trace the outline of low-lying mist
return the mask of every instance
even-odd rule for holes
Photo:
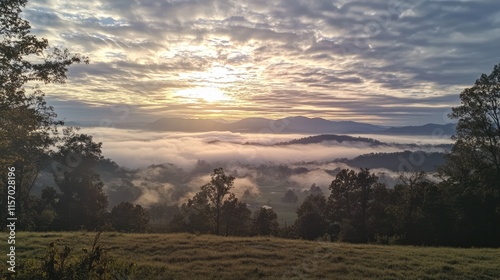
[[[161,132],[107,128],[84,128],[81,132],[93,135],[95,141],[103,142],[103,155],[113,160],[122,166],[133,168],[142,168],[152,164],[171,163],[188,170],[194,167],[198,160],[204,160],[208,162],[236,162],[250,164],[278,163],[288,164],[303,161],[307,162],[312,161],[322,162],[342,158],[350,158],[369,153],[387,153],[401,151],[401,146],[373,146],[368,143],[354,141],[341,143],[333,141],[314,144],[302,145],[268,146],[275,143],[288,141],[304,137],[306,135],[294,134],[248,134],[225,132],[193,133]],[[428,152],[444,151],[442,148],[428,147],[406,147],[405,150],[420,150]],[[428,139],[420,138],[420,143],[435,143],[433,139]],[[244,143],[257,143],[263,145],[252,145]],[[399,135],[396,139],[403,139]]]
[[[79,132],[93,135],[96,142],[102,142],[103,155],[119,165],[108,162],[100,164],[97,170],[105,184],[105,190],[111,207],[123,201],[128,201],[148,207],[157,204],[177,205],[185,202],[197,192],[201,186],[210,181],[210,175],[215,168],[223,167],[226,173],[235,177],[233,192],[240,198],[257,205],[282,205],[281,200],[287,190],[293,190],[302,199],[313,184],[320,186],[325,195],[329,192],[328,187],[340,169],[368,167],[379,176],[380,181],[392,186],[396,183],[399,169],[414,166],[433,170],[433,164],[442,158],[443,147],[430,145],[420,146],[413,145],[379,144],[353,139],[349,141],[325,141],[309,144],[289,144],[272,145],[309,136],[297,134],[248,134],[225,132],[193,133],[161,132],[108,128],[84,128]],[[418,138],[420,144],[436,143],[435,139]],[[396,136],[404,143],[411,143],[411,137]],[[386,135],[378,140],[391,140]],[[439,144],[450,143],[445,140]]]

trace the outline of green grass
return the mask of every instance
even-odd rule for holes
[[[133,262],[137,265],[135,274],[131,279],[298,279],[500,279],[500,249],[468,249],[433,247],[390,246],[313,242],[263,237],[247,238],[184,234],[127,234],[110,232],[101,234],[101,244],[110,249],[108,254],[115,259],[124,263]],[[16,237],[18,261],[24,262],[29,259],[38,261],[45,255],[48,244],[54,240],[60,246],[68,245],[73,248],[72,255],[83,254],[81,249],[91,247],[95,233],[80,232],[66,233],[46,233],[18,232]],[[5,253],[2,260],[5,265]]]

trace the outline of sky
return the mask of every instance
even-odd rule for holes
[[[447,123],[450,108],[459,104],[459,94],[464,88],[472,86],[481,73],[490,73],[494,65],[500,62],[500,2],[496,0],[457,1],[427,0],[360,0],[356,1],[294,0],[119,0],[70,1],[66,0],[29,0],[23,16],[31,22],[34,34],[48,39],[52,47],[62,47],[90,57],[90,65],[71,65],[66,85],[43,85],[48,103],[53,105],[60,117],[69,121],[92,121],[121,122],[150,121],[166,117],[201,118],[236,120],[248,117],[262,117],[277,119],[292,116],[320,117],[331,120],[348,120],[388,125],[416,125],[428,123]]]

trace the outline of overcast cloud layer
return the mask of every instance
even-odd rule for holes
[[[483,73],[490,73],[494,64],[500,62],[500,3],[496,0],[459,1],[403,0],[318,1],[284,0],[269,1],[259,0],[209,0],[205,1],[187,0],[112,0],[90,1],[47,0],[29,2],[24,15],[32,24],[35,34],[48,39],[52,46],[62,46],[91,57],[91,64],[71,66],[68,84],[46,87],[49,102],[66,120],[101,120],[105,118],[121,121],[151,120],[161,117],[182,117],[240,119],[251,116],[277,118],[299,115],[337,120],[344,119],[396,125],[402,124],[444,123],[450,107],[458,105],[458,94]],[[126,108],[127,114],[122,114],[119,108]]]

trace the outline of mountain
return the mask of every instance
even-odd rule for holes
[[[173,118],[162,118],[143,127],[151,130],[168,131],[202,132],[211,131],[224,131],[254,133],[297,133],[310,134],[333,133],[375,133],[384,131],[387,127],[349,121],[331,121],[320,118],[294,117],[289,117],[281,119],[274,120],[263,118],[247,118],[234,122],[225,122],[213,120]]]
[[[369,138],[355,137],[344,135],[326,134],[328,135],[318,135],[296,139],[285,142],[280,142],[273,145],[279,146],[288,145],[297,145],[318,144],[327,141],[334,141],[339,143],[346,142],[361,142],[369,144],[371,146],[379,146],[383,145],[387,146],[389,145],[377,140]]]
[[[290,117],[274,120],[263,118],[246,118],[238,121],[232,122],[222,120],[200,119],[170,118],[164,118],[151,122],[123,123],[116,123],[112,126],[120,128],[145,129],[159,131],[207,132],[210,131],[225,131],[247,133],[272,133],[276,134],[283,133],[314,134],[383,134],[406,135],[427,135],[432,136],[453,135],[455,132],[456,124],[427,124],[420,126],[387,127],[383,126],[351,121],[333,121],[320,118],[311,118],[298,116],[296,117]],[[95,122],[69,122],[66,124],[70,125],[86,127],[91,126],[102,126]]]
[[[153,130],[166,131],[172,131],[195,132],[201,132],[214,131],[225,130],[220,128],[227,124],[218,122],[214,120],[194,119],[172,118],[162,118],[151,123],[144,128]]]
[[[246,142],[242,144],[246,145],[267,146],[276,146],[299,145],[319,144],[328,145],[334,145],[341,144],[345,142],[349,145],[357,143],[363,144],[366,146],[375,147],[379,147],[381,146],[398,148],[404,150],[427,149],[434,149],[440,151],[447,151],[452,150],[453,144],[422,144],[408,143],[404,144],[391,142],[392,143],[382,142],[372,138],[359,137],[355,137],[347,135],[325,134],[317,135],[305,137],[283,142],[279,142],[272,144],[266,144],[255,142]],[[213,144],[217,144],[223,141],[218,140],[213,140],[206,143]],[[336,142],[336,143],[329,143],[331,142]]]
[[[385,127],[369,124],[350,121],[331,121],[320,118],[294,117],[289,117],[283,119],[277,120],[278,123],[282,123],[285,129],[292,133],[310,133],[314,134],[319,133],[374,133],[379,132],[385,130]]]
[[[455,134],[456,124],[449,123],[444,125],[434,124],[427,124],[420,126],[414,126],[392,127],[388,128],[381,133],[385,134],[389,134],[412,135],[431,135],[436,136],[447,135],[451,135]]]
[[[403,152],[385,153],[373,153],[361,155],[352,159],[345,159],[347,158],[333,160],[333,162],[341,162],[353,167],[374,169],[375,168],[383,168],[398,172],[407,171],[415,171],[436,172],[438,167],[445,163],[445,153],[435,152],[430,153],[421,151],[401,151]],[[414,160],[418,158],[418,161]]]

